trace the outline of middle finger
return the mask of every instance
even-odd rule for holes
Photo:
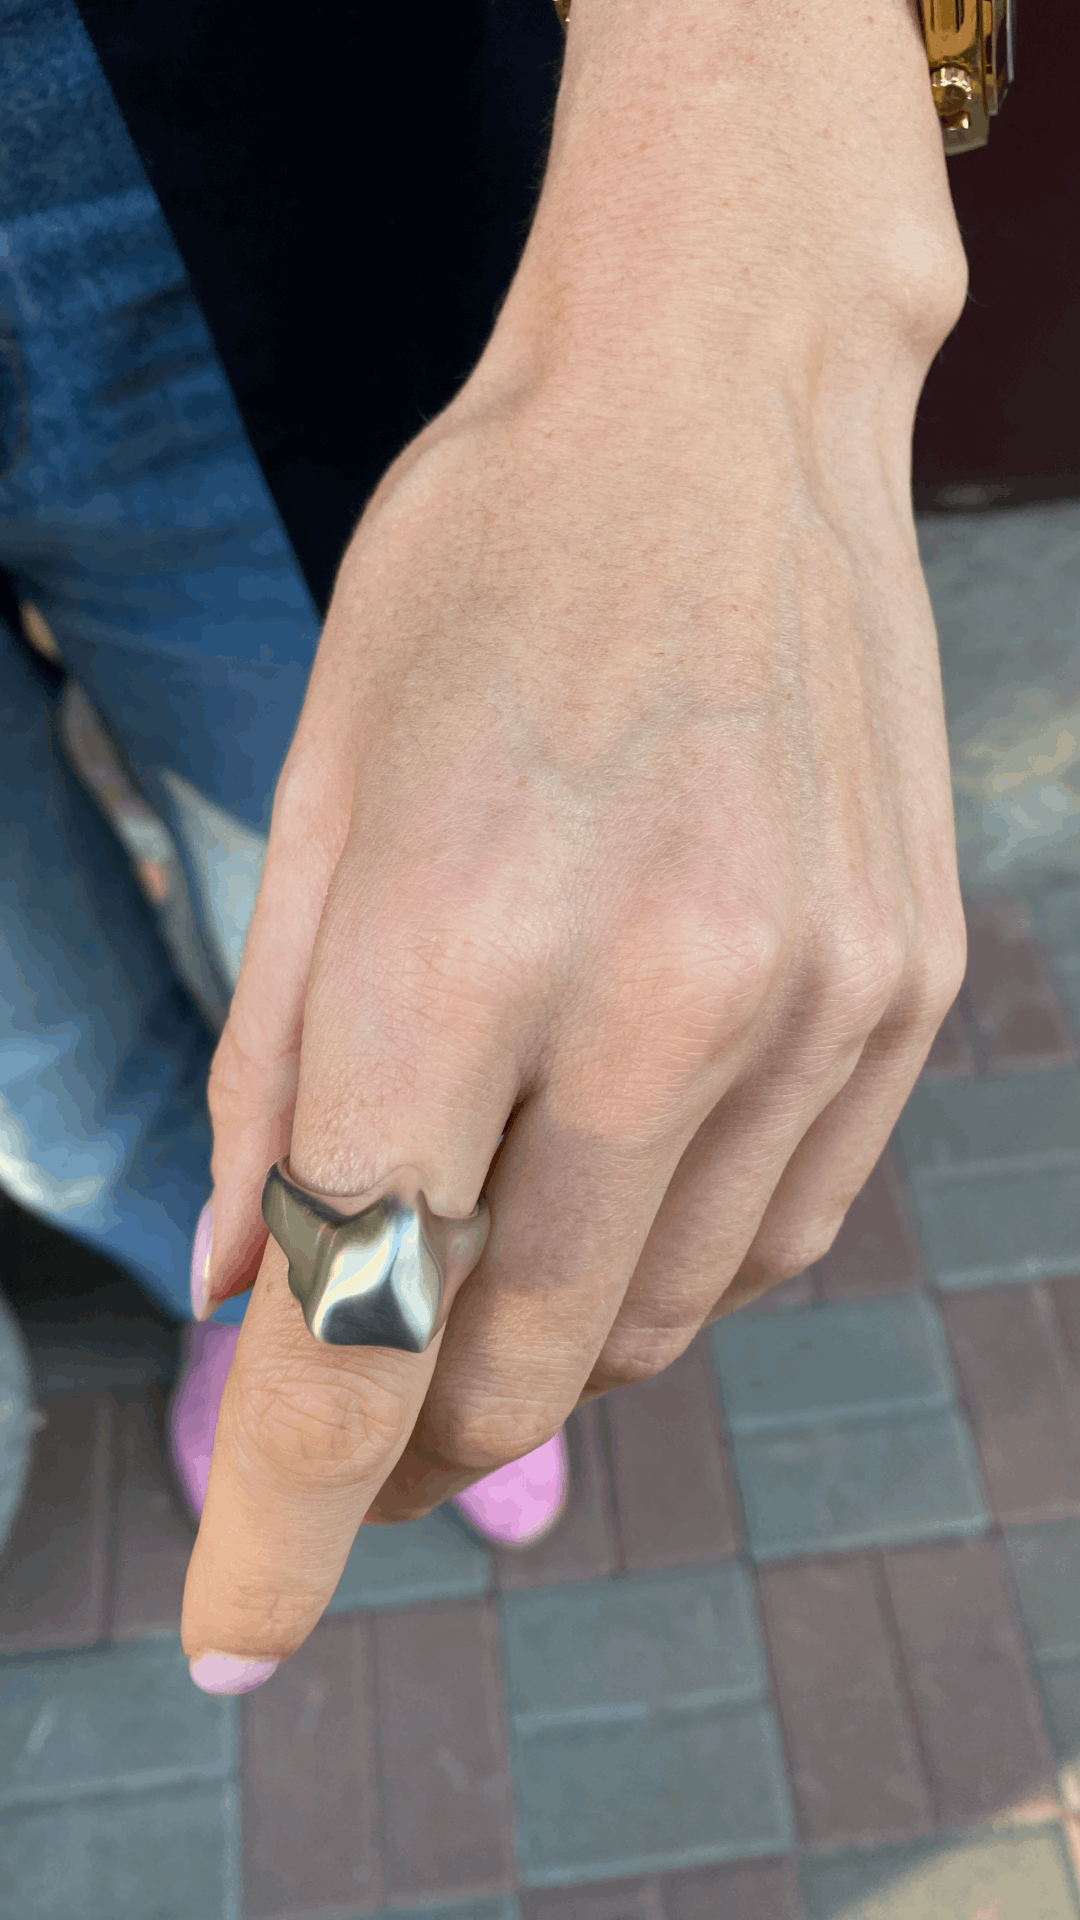
[[[507,1461],[525,1456],[557,1432],[573,1407],[614,1319],[662,1198],[694,1126],[658,1145],[612,1145],[555,1116],[550,1099],[538,1092],[516,1114],[486,1188],[491,1208],[491,1229],[481,1264],[456,1303],[445,1330],[438,1368],[408,1445],[372,1507],[373,1518],[398,1520],[418,1516]]]
[[[448,1321],[440,1361],[413,1434],[372,1508],[379,1519],[403,1519],[421,1513],[505,1462],[522,1456],[549,1439],[584,1396],[661,1371],[687,1345],[715,1302],[718,1264],[736,1271],[786,1166],[805,1134],[855,1070],[862,1039],[838,1045],[801,1068],[789,1039],[784,1072],[773,1076],[728,1064],[729,1085],[718,1101],[715,1075],[700,1077],[698,1110],[688,1119],[686,1103],[661,1135],[658,1122],[647,1145],[613,1147],[555,1120],[550,1099],[541,1092],[516,1116],[487,1189],[493,1225],[481,1267]],[[717,1247],[716,1210],[712,1204],[710,1258],[700,1274],[671,1259],[653,1280],[640,1328],[624,1326],[625,1306],[653,1228],[674,1189],[701,1196],[700,1159],[715,1168],[720,1135],[727,1141],[723,1243]],[[620,1357],[602,1380],[595,1371],[617,1325],[622,1333]]]

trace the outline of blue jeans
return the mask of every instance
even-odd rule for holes
[[[318,636],[318,619],[171,236],[71,0],[0,0],[0,565],[53,629],[65,666],[126,757],[132,778],[172,836],[181,870],[188,939],[180,967],[164,923],[139,889],[126,851],[65,758],[55,685],[7,622],[0,628],[0,1184],[22,1205],[114,1259],[169,1311],[188,1318],[190,1240],[211,1184],[206,1082],[216,1028],[227,1007],[261,865],[274,785],[299,712]],[[245,1303],[231,1302],[218,1317],[239,1320]]]

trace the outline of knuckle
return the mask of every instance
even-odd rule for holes
[[[795,1278],[822,1260],[833,1246],[844,1220],[846,1208],[821,1219],[802,1223],[787,1236],[776,1238],[760,1251],[754,1267],[768,1274],[770,1284]]]
[[[536,1409],[508,1405],[461,1408],[443,1422],[434,1446],[425,1437],[424,1456],[446,1471],[485,1475],[534,1451],[553,1437],[561,1425],[561,1417],[545,1421]]]
[[[967,933],[962,912],[934,919],[914,940],[902,982],[892,1002],[893,1023],[906,1037],[928,1046],[955,1002],[964,982],[967,960]]]
[[[967,932],[962,912],[936,925],[932,936],[923,943],[913,965],[913,997],[918,1021],[936,1030],[956,999],[963,985],[967,967]]]
[[[733,911],[726,925],[715,910],[668,903],[631,916],[609,941],[594,974],[577,991],[563,1022],[563,1043],[545,1080],[548,1096],[567,1123],[637,1149],[655,1144],[656,1136],[687,1103],[699,1101],[702,1081],[751,1025],[776,980],[789,946],[780,924],[764,916]]]
[[[217,1042],[208,1076],[207,1099],[215,1129],[250,1112],[262,1113],[268,1098],[281,1105],[295,1089],[296,1059],[292,1034],[285,1041],[249,1007],[242,1022],[234,1006]]]
[[[243,1451],[264,1462],[284,1484],[321,1490],[356,1485],[403,1446],[410,1425],[397,1394],[385,1386],[334,1372],[313,1376],[269,1377],[263,1381],[246,1383],[243,1401],[237,1415],[239,1443]]]
[[[722,917],[712,907],[701,913],[681,904],[666,915],[648,947],[651,965],[655,965],[655,1000],[663,1015],[665,1028],[681,1054],[688,1044],[690,1051],[708,1057],[726,1045],[758,1015],[781,976],[791,946],[780,916],[745,907]]]
[[[227,1022],[221,1034],[214,1052],[209,1073],[207,1094],[211,1115],[218,1118],[241,1097],[252,1063],[241,1045],[233,1023]]]
[[[744,1016],[758,1011],[781,976],[790,943],[780,916],[745,908],[727,924],[713,917],[698,930],[687,951],[689,976],[717,1014],[721,1027],[728,1026],[733,1008]]]
[[[857,1034],[873,1031],[884,1019],[902,992],[908,970],[909,941],[899,918],[866,912],[848,917],[833,933],[822,1006],[827,1021],[842,1031]]]
[[[628,1336],[609,1342],[598,1357],[584,1389],[591,1394],[604,1393],[623,1387],[642,1385],[654,1379],[682,1356],[697,1329],[684,1330],[654,1329],[635,1337]]]

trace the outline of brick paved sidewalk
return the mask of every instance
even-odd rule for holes
[[[350,1920],[373,1913],[484,1920],[1080,1920],[1080,1089],[1074,1021],[1080,1009],[1080,884],[1052,884],[1031,898],[972,898],[969,978],[887,1153],[821,1266],[712,1329],[664,1376],[595,1405],[572,1421],[575,1501],[558,1533],[525,1555],[488,1554],[445,1511],[410,1527],[362,1532],[328,1617],[267,1689],[240,1703],[207,1699],[190,1686],[175,1634],[190,1533],[176,1507],[159,1441],[160,1398],[133,1377],[104,1392],[55,1361],[29,1496],[0,1578],[0,1918],[28,1920]]]

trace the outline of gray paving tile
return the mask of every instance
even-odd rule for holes
[[[237,1787],[203,1785],[79,1801],[62,1806],[10,1812],[0,1820],[0,1853],[5,1864],[0,1889],[0,1920],[71,1920],[76,1911],[80,1920],[238,1920],[236,1820]]]
[[[566,1885],[782,1851],[791,1843],[792,1823],[778,1732],[766,1697],[768,1681],[750,1576],[734,1563],[702,1571],[628,1577],[608,1583],[506,1595],[503,1601],[505,1668],[518,1813],[517,1841],[523,1884],[534,1887]]]
[[[765,1698],[767,1679],[751,1580],[744,1566],[734,1563],[710,1570],[627,1577],[619,1581],[506,1595],[502,1600],[504,1653],[508,1708],[520,1725],[560,1719],[576,1725],[611,1713],[640,1715],[665,1707],[732,1704]]]
[[[361,1527],[327,1611],[332,1613],[398,1606],[426,1600],[474,1597],[488,1591],[492,1583],[491,1555],[481,1544],[470,1539],[461,1526],[445,1511],[438,1510],[418,1521]]]
[[[1037,1663],[1037,1672],[1057,1760],[1061,1766],[1075,1768],[1080,1760],[1080,1662],[1060,1663],[1049,1661]]]
[[[1026,898],[1037,937],[1047,950],[1052,973],[1075,1024],[1080,1028],[1080,886],[1075,885],[1040,887]]]
[[[942,1410],[837,1427],[813,1427],[776,1435],[733,1440],[733,1456],[742,1498],[751,1553],[762,1560],[982,1532],[988,1524],[971,1436],[958,1412]]]
[[[917,1412],[949,1407],[955,1399],[955,1384],[945,1334],[937,1307],[922,1294],[799,1309],[773,1316],[719,1321],[710,1329],[710,1340],[721,1383],[728,1426],[733,1435],[742,1436],[887,1412]]]
[[[782,1852],[792,1844],[792,1822],[779,1738],[771,1712],[763,1705],[552,1725],[512,1739],[518,1807],[517,1847],[522,1883],[528,1887],[555,1886]]]
[[[1052,968],[1064,1003],[1076,1029],[1080,1032],[1080,961],[1060,962],[1052,962]]]
[[[1080,884],[1048,885],[1044,883],[1024,896],[1030,914],[1036,936],[1047,950],[1055,966],[1072,963],[1080,972]]]
[[[1037,1658],[1080,1659],[1080,1519],[1066,1519],[1006,1528],[1005,1534],[1021,1607],[1031,1643]]]
[[[855,1853],[805,1857],[800,1864],[800,1885],[806,1920],[1077,1920],[1080,1915],[1063,1832],[1056,1824],[1038,1831],[1011,1834],[970,1844],[946,1838],[877,1847]]]
[[[0,1663],[0,1807],[30,1804],[124,1787],[225,1779],[236,1767],[236,1702],[207,1696],[192,1686],[178,1640],[170,1636],[126,1643],[106,1650]]]
[[[1058,1759],[1063,1764],[1075,1764],[1080,1758],[1080,1520],[1067,1520],[1007,1529],[1006,1536],[1024,1620],[1031,1643]]]
[[[1055,1164],[1080,1164],[1080,1074],[1071,1069],[1034,1069],[1002,1077],[925,1083],[915,1087],[902,1113],[897,1132],[912,1182],[965,1170],[1039,1170]]]
[[[987,1523],[972,1438],[955,1404],[955,1383],[939,1308],[922,1294],[794,1309],[781,1314],[719,1322],[710,1330],[752,1553],[761,1560],[982,1531]]]
[[[1050,1277],[1080,1269],[1080,1161],[1072,1164],[1039,1171],[984,1173],[971,1177],[913,1183],[912,1210],[930,1274],[937,1286],[949,1290]]]

